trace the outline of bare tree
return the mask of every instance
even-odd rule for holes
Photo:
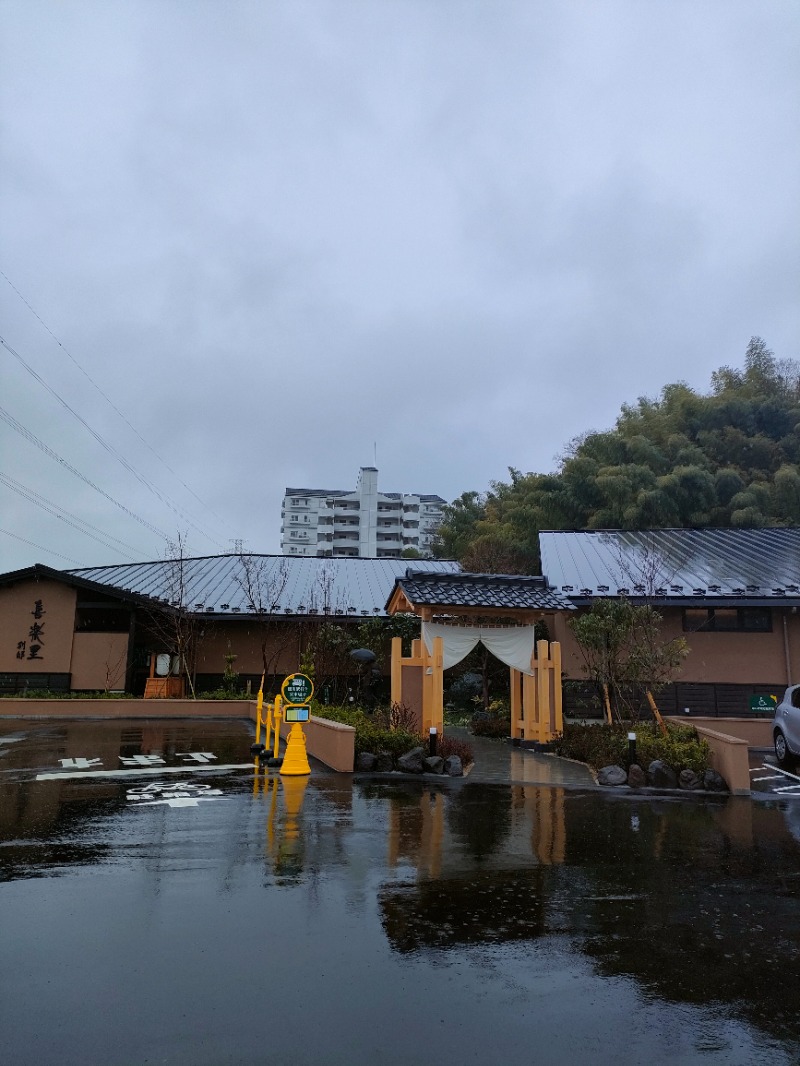
[[[246,601],[247,609],[253,612],[258,634],[263,673],[268,676],[275,673],[281,654],[289,644],[294,635],[289,626],[278,624],[278,613],[282,606],[281,601],[289,579],[289,560],[283,559],[277,563],[269,557],[239,553],[239,571],[235,576],[235,580]]]
[[[178,674],[185,679],[192,699],[196,698],[194,674],[198,628],[198,618],[190,606],[190,560],[187,553],[187,539],[184,533],[178,532],[174,540],[169,541],[163,567],[163,581],[161,603],[149,609],[147,615],[150,631],[160,647],[171,655],[178,666]]]

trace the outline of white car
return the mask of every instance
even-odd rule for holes
[[[776,708],[772,726],[775,755],[780,767],[792,769],[800,758],[800,683],[787,688],[781,701]]]

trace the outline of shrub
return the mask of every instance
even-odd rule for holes
[[[388,709],[381,708],[375,711],[372,717],[374,722],[384,728],[393,731],[400,731],[416,733],[418,725],[417,716],[413,710],[404,704],[392,703]]]
[[[636,729],[637,738],[636,742],[637,762],[645,768],[656,759],[662,760],[676,772],[688,767],[701,775],[710,765],[710,752],[707,742],[700,739],[693,727],[669,725],[667,735],[663,736],[656,725],[639,723]],[[576,725],[565,725],[563,734],[556,742],[556,754],[586,763],[596,770],[607,765],[626,765],[628,756],[627,726],[616,724]]]
[[[508,738],[511,734],[511,723],[510,718],[499,718],[493,717],[484,713],[479,713],[473,716],[471,724],[471,730],[474,735],[495,738]]]
[[[474,763],[474,756],[472,747],[468,742],[449,736],[446,734],[439,738],[437,746],[437,752],[442,758],[446,759],[452,756],[458,756],[461,760],[464,767]]]
[[[383,751],[389,752],[395,758],[418,746],[424,746],[425,741],[421,735],[415,731],[403,728],[392,729],[384,727],[381,715],[371,716],[359,708],[312,705],[312,714],[334,721],[352,726],[355,730],[355,755],[365,752],[377,753]]]

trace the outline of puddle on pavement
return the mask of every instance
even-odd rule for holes
[[[16,743],[0,745],[0,907],[3,929],[0,1019],[13,1062],[210,1063],[268,1061],[302,1063],[461,1063],[474,1061],[635,1063],[794,1064],[800,1056],[800,801],[645,799],[533,786],[352,780],[329,772],[284,779],[247,770],[181,772],[186,753],[212,754],[220,764],[248,763],[251,732],[245,723],[15,723],[2,723]],[[156,753],[175,774],[35,780],[67,760],[100,758],[103,768]]]

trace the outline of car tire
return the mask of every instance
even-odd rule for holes
[[[796,759],[790,750],[783,734],[780,730],[776,730],[774,736],[774,749],[777,762],[780,767],[787,770],[793,770],[796,764]]]

